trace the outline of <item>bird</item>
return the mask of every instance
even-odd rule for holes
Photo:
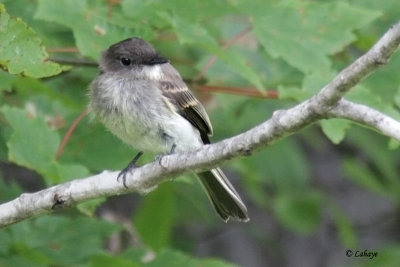
[[[125,175],[136,167],[136,162],[143,152],[148,152],[161,155],[193,150],[210,143],[209,137],[213,135],[213,128],[205,109],[185,83],[179,73],[171,64],[169,60],[159,54],[150,43],[138,37],[132,37],[114,44],[104,51],[99,62],[99,73],[89,86],[90,109],[103,124],[115,135],[131,147],[140,151],[129,164],[126,168],[119,173],[118,179],[122,177],[125,185]],[[235,220],[241,222],[249,221],[246,206],[233,186],[219,167],[197,174],[216,212],[223,221]]]

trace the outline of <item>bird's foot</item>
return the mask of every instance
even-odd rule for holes
[[[141,150],[132,160],[118,175],[117,180],[119,183],[120,179],[122,179],[124,187],[127,188],[128,188],[126,184],[126,175],[132,171],[134,169],[138,167],[136,164],[137,160],[142,156],[143,152]]]
[[[166,154],[161,154],[156,156],[155,159],[155,161],[156,159],[163,168],[162,161],[162,160],[164,156],[173,154],[175,152],[176,144],[173,144],[171,148],[170,152],[169,152]]]

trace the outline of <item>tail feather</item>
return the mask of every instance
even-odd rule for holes
[[[249,221],[249,218],[247,214],[247,208],[234,188],[222,171],[219,168],[209,171],[198,174],[201,182],[203,185],[216,211],[223,221],[227,222],[231,218],[238,221],[245,222]]]

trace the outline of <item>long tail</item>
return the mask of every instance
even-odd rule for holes
[[[222,171],[218,168],[207,172],[199,173],[198,175],[216,211],[223,221],[227,222],[231,218],[238,221],[245,222],[249,221],[249,217],[247,215],[247,208],[234,188]]]

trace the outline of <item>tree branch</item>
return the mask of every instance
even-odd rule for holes
[[[265,147],[322,118],[337,117],[347,118],[372,127],[383,133],[400,141],[400,123],[370,108],[343,100],[342,96],[361,80],[388,61],[400,44],[400,22],[388,30],[382,38],[364,55],[344,70],[327,85],[315,96],[288,110],[281,110],[274,112],[272,118],[246,132],[211,145],[206,145],[196,150],[182,153],[164,156],[161,162],[153,162],[136,169],[127,178],[127,189],[116,179],[118,172],[106,172],[83,179],[79,179],[52,187],[32,194],[23,194],[16,199],[4,204],[0,205],[0,228],[30,217],[50,212],[59,207],[74,205],[86,200],[103,196],[108,196],[132,192],[149,192],[158,184],[170,178],[189,171],[196,172],[216,167],[226,161],[236,157],[250,155],[253,151]]]
[[[382,113],[367,106],[355,103],[342,99],[331,109],[327,113],[328,116],[334,118],[342,118],[351,120],[373,128],[379,132],[387,136],[395,139],[400,140],[400,123],[392,118]]]
[[[316,98],[319,105],[325,108],[337,102],[342,96],[363,79],[379,67],[387,63],[393,54],[399,46],[400,40],[400,22],[398,22],[389,29],[367,53],[358,59],[352,64],[341,72],[327,85],[318,94]]]

